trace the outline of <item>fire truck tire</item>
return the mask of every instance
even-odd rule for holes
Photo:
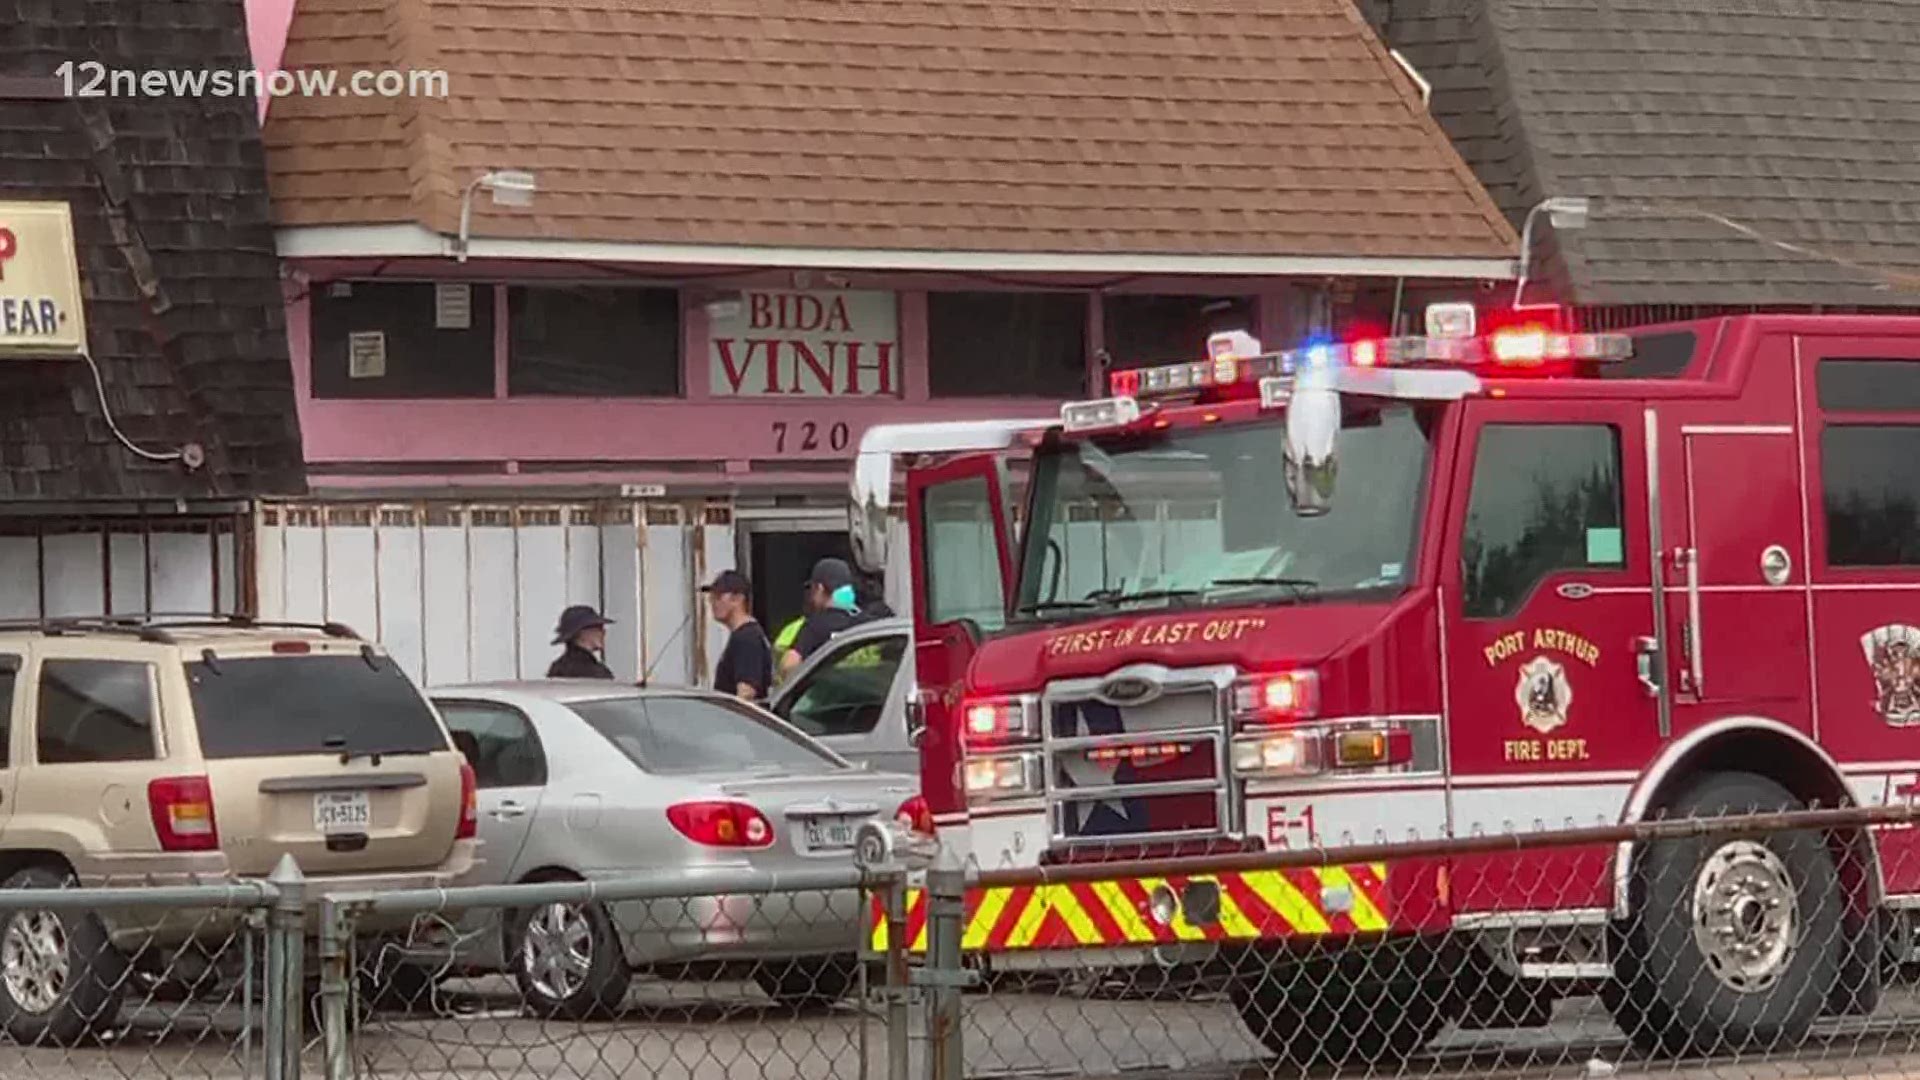
[[[1797,1046],[1820,1015],[1839,971],[1845,947],[1843,919],[1845,900],[1832,856],[1819,833],[1803,831],[1748,838],[1707,837],[1666,840],[1647,846],[1634,872],[1635,912],[1616,934],[1615,980],[1602,994],[1621,1030],[1643,1051],[1683,1055]],[[1802,804],[1772,780],[1743,772],[1704,776],[1666,807],[1670,818],[1721,816],[1730,813],[1802,809]]]
[[[1254,953],[1229,985],[1229,995],[1248,1030],[1272,1053],[1287,1062],[1304,1066],[1391,1062],[1405,1059],[1420,1050],[1453,1016],[1457,998],[1450,991],[1439,951],[1425,942],[1343,950],[1331,957],[1309,959]]]

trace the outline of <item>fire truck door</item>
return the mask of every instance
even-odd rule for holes
[[[907,515],[912,554],[915,691],[908,721],[920,746],[923,793],[934,815],[958,815],[966,810],[958,716],[963,680],[981,634],[1004,627],[1012,568],[1011,537],[1004,498],[1003,470],[997,455],[979,454],[908,472]]]
[[[1470,401],[1455,467],[1448,549],[1442,563],[1446,712],[1454,832],[1521,830],[1617,822],[1638,771],[1660,743],[1655,677],[1644,668],[1654,632],[1643,413],[1627,402],[1507,400]],[[1600,906],[1609,897],[1608,852],[1597,848],[1541,852],[1519,873],[1511,856],[1456,861],[1453,880],[1456,910],[1477,911]],[[1540,895],[1539,882],[1554,882],[1553,895]]]
[[[1684,520],[1675,521],[1677,507],[1667,506],[1666,608],[1670,647],[1674,734],[1733,714],[1766,716],[1810,733],[1803,505],[1797,442],[1791,424],[1738,426],[1714,425],[1682,426],[1679,431],[1684,490]]]

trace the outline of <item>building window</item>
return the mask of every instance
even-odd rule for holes
[[[41,667],[36,735],[37,762],[44,764],[146,761],[155,759],[153,685],[150,666],[142,663],[88,660],[47,660]]]
[[[311,305],[312,395],[324,399],[414,399],[491,397],[495,391],[493,289],[474,285],[457,294],[441,293],[434,283],[388,282],[338,282],[313,285]],[[467,302],[464,311],[451,310],[441,301],[456,294]]]
[[[1255,306],[1251,298],[1168,295],[1110,295],[1103,299],[1105,349],[1118,369],[1197,359],[1203,356],[1209,334],[1234,330],[1253,332]]]
[[[510,340],[508,388],[511,395],[549,395],[594,397],[678,397],[681,393],[681,330],[679,293],[672,289],[607,286],[527,286],[508,289]]]
[[[1912,465],[1920,451],[1920,425],[1830,425],[1822,432],[1821,455],[1828,565],[1838,567],[1920,566],[1920,473]]]
[[[1058,399],[1084,396],[1087,391],[1086,323],[1088,301],[1086,295],[1063,293],[972,292],[931,294],[928,299],[929,390],[932,397],[1032,396]]]
[[[1622,491],[1618,432],[1609,425],[1501,424],[1486,426],[1479,435],[1467,522],[1461,540],[1463,612],[1468,618],[1495,618],[1514,615],[1548,574],[1562,570],[1624,568]]]

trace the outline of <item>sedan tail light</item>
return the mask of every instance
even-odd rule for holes
[[[930,807],[924,797],[917,795],[904,802],[896,814],[896,820],[912,832],[928,836],[935,835],[936,829]]]
[[[220,848],[209,779],[205,775],[154,779],[147,787],[151,818],[162,850],[168,852],[212,851]]]
[[[475,773],[471,765],[464,760],[460,763],[461,791],[461,808],[459,822],[456,833],[456,840],[474,839],[478,832],[477,781]]]
[[[676,804],[667,808],[666,815],[671,825],[684,836],[696,843],[711,847],[752,849],[769,847],[773,841],[773,825],[761,811],[745,803],[725,801],[702,801]]]

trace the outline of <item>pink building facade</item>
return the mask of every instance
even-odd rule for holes
[[[821,0],[672,15],[522,4],[523,33],[474,7],[394,0],[394,34],[361,25],[349,0],[299,0],[284,63],[447,70],[455,90],[447,100],[280,99],[265,122],[310,497],[263,511],[259,593],[267,613],[367,622],[427,682],[537,674],[550,652],[545,631],[565,602],[597,603],[617,619],[610,662],[623,675],[697,681],[719,646],[699,609],[698,585],[724,567],[748,571],[762,618],[776,625],[797,610],[801,582],[815,557],[846,552],[844,487],[861,435],[880,422],[1057,415],[1062,400],[1102,394],[1110,368],[1196,357],[1211,331],[1248,329],[1275,345],[1413,318],[1427,298],[1464,296],[1511,274],[1512,232],[1425,114],[1418,90],[1342,0],[1313,0],[1313,14],[1216,13],[1173,36],[1163,19],[1062,11],[1060,33],[1103,38],[1116,66],[1101,77],[1058,72],[1045,36],[1007,35],[1001,21],[1033,13],[906,4],[869,28]],[[1281,78],[1196,82],[1182,74],[1219,52],[1287,52]],[[277,10],[259,10],[268,51]],[[902,573],[881,583],[900,607]],[[725,41],[725,59],[688,47]]]

